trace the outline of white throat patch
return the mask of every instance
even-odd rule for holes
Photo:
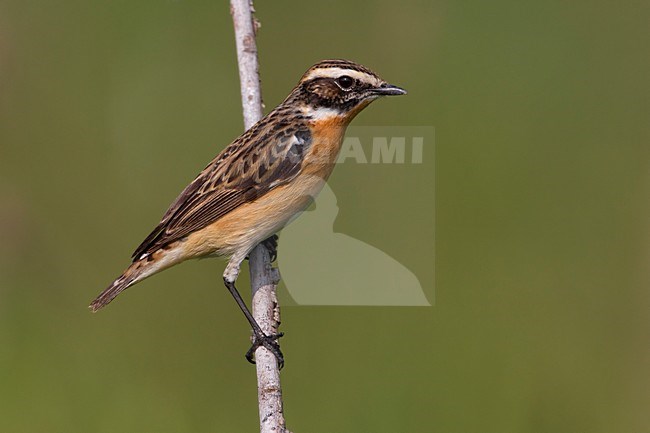
[[[303,107],[303,113],[307,116],[314,120],[320,121],[337,117],[341,117],[345,114],[335,108],[321,107],[315,108],[307,106]]]

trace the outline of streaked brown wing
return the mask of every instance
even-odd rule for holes
[[[139,259],[142,255],[151,253],[169,243],[182,238],[209,225],[241,205],[252,201],[278,186],[287,183],[299,173],[304,156],[311,143],[311,135],[307,127],[290,127],[286,124],[279,124],[273,129],[254,127],[231,144],[218,155],[177,198],[168,209],[159,224],[133,253],[133,260]]]

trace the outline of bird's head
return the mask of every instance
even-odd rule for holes
[[[376,74],[367,68],[351,61],[339,59],[335,60],[324,60],[316,64],[307,70],[290,96],[292,100],[301,104],[309,111],[312,116],[343,116],[349,121],[361,110],[374,100],[382,96],[400,95],[407,94],[404,89],[390,84],[383,80]]]

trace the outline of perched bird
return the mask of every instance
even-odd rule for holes
[[[346,128],[352,119],[371,102],[381,96],[406,94],[405,90],[387,83],[366,67],[347,60],[324,60],[308,69],[286,99],[279,105],[224,149],[182,192],[171,205],[158,225],[133,253],[131,265],[90,304],[90,309],[95,312],[105,306],[124,290],[150,276],[185,260],[213,255],[230,257],[223,276],[226,285],[253,328],[254,342],[246,357],[252,362],[253,349],[261,345],[272,351],[282,365],[282,355],[276,341],[277,335],[265,335],[250,313],[235,286],[242,262],[256,245],[272,236],[308,205],[331,174],[341,146]]]

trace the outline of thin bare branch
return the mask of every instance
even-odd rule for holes
[[[230,3],[234,26],[241,88],[241,94],[245,129],[249,128],[262,117],[262,103],[258,64],[256,41],[255,37],[259,22],[254,18],[252,0],[231,0]],[[280,321],[280,313],[276,295],[276,287],[279,280],[279,271],[272,267],[268,250],[264,245],[257,245],[249,255],[249,263],[252,294],[252,312],[255,319],[267,335],[277,334]],[[264,347],[259,347],[255,354],[258,385],[258,398],[261,433],[287,433],[283,412],[282,393],[278,363],[274,355]]]

